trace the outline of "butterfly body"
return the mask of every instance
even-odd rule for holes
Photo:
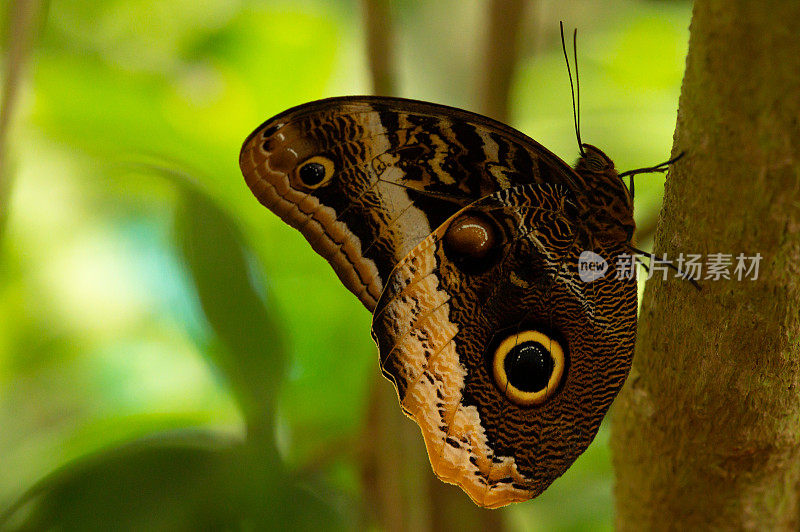
[[[587,144],[575,170],[536,142],[508,126],[462,110],[411,100],[371,97],[344,97],[318,101],[293,108],[267,121],[246,139],[239,164],[250,188],[263,204],[303,233],[313,248],[330,262],[342,282],[374,314],[372,332],[379,349],[382,372],[395,384],[402,409],[420,425],[434,471],[443,480],[458,484],[480,505],[494,507],[534,497],[565,471],[591,441],[628,372],[632,358],[636,316],[636,281],[607,275],[585,283],[578,272],[581,254],[589,250],[610,264],[628,249],[633,226],[631,197],[606,155]]]

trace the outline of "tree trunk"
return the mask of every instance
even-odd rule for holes
[[[678,115],[674,151],[687,153],[669,175],[656,242],[656,254],[703,253],[704,262],[713,253],[732,254],[731,280],[702,280],[699,293],[685,280],[652,278],[646,285],[633,371],[614,408],[612,445],[616,472],[617,525],[619,529],[798,529],[800,472],[800,200],[800,3],[793,0],[697,0],[692,20],[690,44]],[[757,280],[737,280],[734,271],[737,254],[762,255]]]

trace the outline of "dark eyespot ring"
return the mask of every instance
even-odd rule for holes
[[[492,366],[495,383],[510,401],[520,406],[530,406],[542,404],[549,399],[558,388],[563,378],[566,364],[564,351],[557,340],[537,330],[526,330],[510,335],[497,346],[494,353]]]
[[[333,177],[335,165],[332,160],[323,156],[313,156],[302,163],[295,169],[296,176],[302,186],[310,189],[314,189],[324,185]]]

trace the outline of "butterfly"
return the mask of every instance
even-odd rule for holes
[[[633,185],[625,186],[622,176],[665,169],[672,162],[620,174],[602,150],[580,141],[578,114],[575,119],[581,155],[574,168],[529,137],[502,123],[461,109],[407,99],[369,96],[348,96],[321,100],[294,107],[266,121],[246,138],[240,154],[240,166],[248,186],[261,203],[303,234],[314,250],[329,262],[341,281],[373,315],[372,334],[378,347],[381,371],[395,386],[402,410],[420,426],[434,473],[444,481],[458,485],[480,506],[493,508],[536,497],[564,472],[589,445],[630,370],[634,348],[637,312],[636,275],[581,275],[587,255],[606,268],[634,252]]]

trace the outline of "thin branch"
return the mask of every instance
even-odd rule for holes
[[[404,420],[394,395],[376,367],[369,392],[368,408],[362,434],[362,440],[371,444],[364,446],[361,455],[361,471],[365,505],[371,515],[366,516],[364,527],[372,527],[374,519],[384,530],[395,531],[429,528],[430,514],[427,508],[413,507],[413,497],[419,496],[424,497],[422,493],[410,494],[409,483],[418,485],[421,471],[410,464],[408,458],[414,457],[414,449],[409,452],[407,435],[418,436],[409,422]],[[362,0],[364,32],[366,36],[367,52],[374,94],[388,96],[396,94],[396,83],[392,11],[389,0]]]
[[[368,411],[362,439],[370,444],[363,446],[362,471],[363,485],[366,504],[374,513],[379,525],[386,530],[503,530],[502,514],[476,507],[459,488],[442,483],[432,472],[418,427],[404,417],[393,392],[376,368],[374,380],[371,385]],[[390,3],[385,0],[362,0],[369,61],[374,93],[381,95],[395,95],[397,91],[394,63],[394,36]],[[490,41],[486,68],[492,71],[488,77],[499,76],[503,78],[497,85],[487,85],[488,97],[499,102],[502,119],[507,116],[508,91],[516,56],[516,36],[523,1],[494,2],[493,12],[500,15],[491,31],[501,43],[496,46]],[[513,51],[504,43],[514,40]],[[511,38],[507,25],[515,26]]]
[[[526,1],[522,0],[492,0],[489,6],[488,18],[489,22],[485,37],[483,60],[483,67],[479,73],[479,89],[478,94],[479,108],[482,113],[503,122],[507,122],[509,118],[509,110],[510,90],[517,62],[519,50],[519,32],[525,12]]]
[[[364,15],[364,26],[367,43],[367,52],[374,94],[388,96],[395,95],[397,87],[394,63],[394,36],[391,5],[388,0],[362,0]]]
[[[2,103],[0,103],[0,227],[2,227],[7,214],[7,198],[10,187],[10,172],[8,166],[8,149],[7,144],[20,86],[22,81],[26,64],[40,24],[44,13],[44,2],[39,0],[19,0],[9,5],[8,28],[8,41],[6,45],[7,58],[3,74],[4,82],[2,89]]]

